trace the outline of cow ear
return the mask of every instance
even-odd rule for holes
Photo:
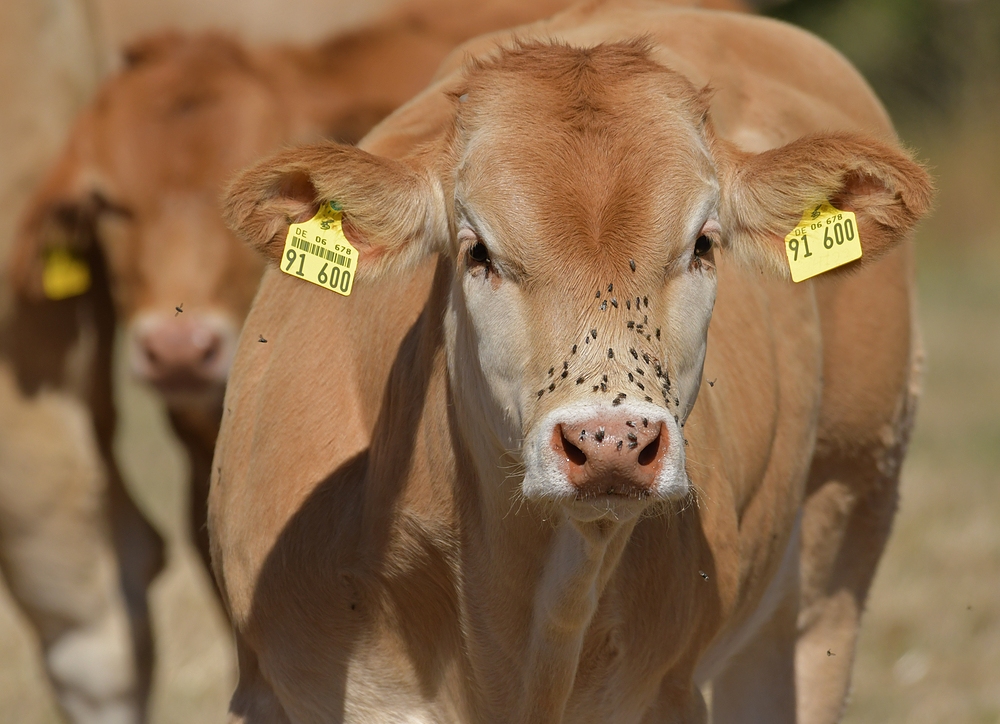
[[[11,252],[8,270],[9,279],[15,292],[33,302],[45,298],[45,260],[48,254],[56,250],[64,251],[78,257],[86,257],[92,247],[95,235],[95,222],[100,204],[100,197],[86,186],[84,166],[72,145],[57,162],[49,174],[30,199],[20,219]]]
[[[405,162],[371,154],[355,147],[331,143],[323,143],[287,150],[244,171],[231,183],[223,198],[224,217],[229,227],[274,264],[280,261],[289,225],[312,219],[323,202],[334,201],[343,210],[345,235],[359,251],[358,274],[362,277],[374,277],[391,268],[404,268],[441,249],[448,235],[441,192],[438,186]]]
[[[836,133],[806,136],[784,146],[757,154],[743,152],[724,142],[715,144],[721,186],[720,217],[729,250],[737,260],[786,279],[791,277],[783,241],[809,207],[827,199],[836,209],[855,212],[863,257],[841,268],[848,269],[876,261],[900,243],[931,206],[933,185],[927,171],[896,146],[858,134]]]

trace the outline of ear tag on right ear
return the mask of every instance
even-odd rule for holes
[[[785,238],[786,252],[793,282],[800,282],[861,258],[862,252],[856,217],[853,212],[837,210],[827,199],[806,209],[800,222]]]
[[[44,295],[48,299],[56,301],[84,294],[90,287],[91,283],[90,269],[86,261],[65,247],[59,247],[45,251],[42,274],[42,283]]]
[[[359,255],[357,249],[352,246],[344,234],[342,225],[343,213],[334,201],[323,203],[315,216],[308,221],[290,225],[286,238],[280,267],[284,272],[345,296],[351,293]]]

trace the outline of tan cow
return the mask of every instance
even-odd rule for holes
[[[229,223],[271,260],[237,348],[215,462],[209,509],[214,566],[237,632],[241,676],[230,710],[239,722],[399,721],[420,722],[704,722],[708,715],[700,686],[711,681],[713,722],[831,722],[839,719],[846,695],[860,611],[893,514],[898,472],[913,414],[918,358],[911,304],[910,231],[931,202],[929,176],[899,148],[887,117],[865,83],[840,55],[806,33],[775,21],[626,1],[586,3],[549,21],[470,43],[439,82],[377,127],[357,148],[326,144],[285,151],[238,178],[229,193]],[[356,287],[348,298],[299,280],[282,247],[290,223],[306,220],[329,199],[343,207],[346,233],[360,254]],[[784,238],[823,199],[855,217],[864,257],[806,283],[791,284]]]

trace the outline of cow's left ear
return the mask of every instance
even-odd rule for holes
[[[791,277],[783,240],[801,220],[806,208],[827,199],[836,209],[855,212],[863,256],[844,269],[875,262],[900,242],[930,208],[934,189],[927,171],[901,150],[885,142],[858,134],[832,133],[804,137],[781,147],[758,154],[743,152],[728,143],[716,141],[715,150],[721,185],[720,216],[728,248],[736,259],[783,278]]]
[[[286,150],[244,171],[233,180],[223,197],[224,218],[230,227],[272,263],[279,264],[289,226],[310,219],[324,202],[333,201],[343,210],[345,235],[359,251],[358,274],[363,278],[376,276],[391,268],[405,268],[441,248],[447,238],[447,225],[442,193],[429,176],[419,173],[419,165],[371,154],[356,147],[332,143],[322,143]]]

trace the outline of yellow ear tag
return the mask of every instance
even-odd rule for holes
[[[797,227],[785,237],[786,252],[793,282],[800,282],[860,258],[862,251],[856,217],[853,212],[838,210],[826,200],[807,209]]]
[[[342,212],[332,200],[322,205],[316,215],[308,221],[291,225],[287,233],[280,267],[284,272],[345,296],[351,294],[359,253],[347,240],[342,227]]]
[[[90,288],[91,282],[90,270],[87,262],[66,248],[54,248],[45,253],[42,275],[42,284],[45,297],[51,300],[60,300],[80,295],[84,293]]]

